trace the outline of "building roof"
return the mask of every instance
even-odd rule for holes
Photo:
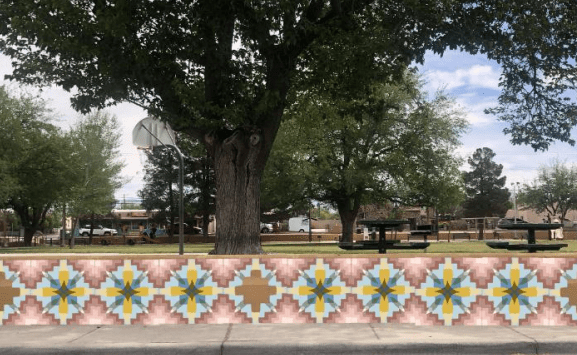
[[[540,223],[547,219],[547,212],[540,213],[540,214],[531,209],[524,209],[521,207],[519,207],[517,213],[518,218],[520,218],[530,223]],[[577,221],[577,210],[570,210],[566,215],[565,219],[569,221]],[[505,218],[515,218],[515,209],[511,209],[507,211]],[[559,218],[558,214],[557,216],[552,216],[552,219]]]

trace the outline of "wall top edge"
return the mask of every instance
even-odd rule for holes
[[[280,258],[289,259],[317,258],[328,259],[333,259],[337,258],[344,259],[385,258],[391,259],[396,258],[412,258],[416,257],[427,258],[449,257],[456,258],[485,258],[520,257],[543,258],[577,258],[577,253],[535,253],[511,252],[509,253],[480,253],[476,254],[466,253],[457,253],[448,255],[439,253],[424,253],[384,254],[282,254],[240,255],[211,255],[187,254],[183,255],[171,254],[105,254],[107,255],[78,254],[0,254],[0,261],[5,260],[60,260],[64,259],[69,260],[116,260],[120,259],[137,260],[164,259],[244,259],[248,258],[253,259],[257,258],[262,259],[276,259]]]

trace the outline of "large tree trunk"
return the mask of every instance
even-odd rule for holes
[[[337,203],[337,206],[341,221],[342,225],[342,242],[353,242],[354,226],[355,221],[357,217],[360,205],[355,199],[351,198],[345,198]]]
[[[24,246],[28,247],[32,246],[32,242],[34,234],[36,230],[36,228],[30,227],[25,227],[24,230]]]
[[[260,183],[263,166],[262,137],[260,133],[247,130],[236,130],[232,135],[222,140],[213,136],[206,139],[213,148],[215,169],[216,191],[216,220],[217,224],[215,249],[210,253],[217,254],[262,254],[259,226],[260,218]]]

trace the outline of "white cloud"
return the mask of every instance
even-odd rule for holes
[[[485,97],[479,98],[480,95],[473,93],[469,93],[460,95],[454,100],[466,113],[466,118],[471,125],[472,126],[479,126],[479,127],[491,125],[496,122],[496,118],[492,115],[485,114],[484,110],[497,105],[496,101],[497,97]]]
[[[448,90],[467,85],[480,88],[484,88],[498,90],[498,86],[500,73],[493,67],[489,65],[481,65],[475,64],[466,69],[459,69],[452,71],[448,71],[436,70],[427,72],[425,76],[429,87],[435,90],[439,88],[445,88]]]

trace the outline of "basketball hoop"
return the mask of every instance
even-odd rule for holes
[[[157,146],[171,147],[177,152],[180,164],[179,175],[180,204],[179,209],[179,254],[183,255],[184,250],[183,246],[184,240],[184,210],[183,195],[184,165],[183,156],[176,144],[175,133],[168,124],[152,117],[146,117],[137,123],[133,130],[133,143],[140,150],[147,150]]]

